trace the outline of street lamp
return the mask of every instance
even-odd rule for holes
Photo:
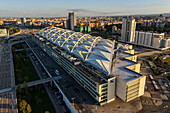
[[[74,106],[74,103],[75,97],[74,97],[70,99],[72,99],[72,102]]]
[[[95,103],[96,107],[96,110],[98,108],[97,105],[99,103]]]

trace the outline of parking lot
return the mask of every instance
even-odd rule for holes
[[[1,54],[0,65],[0,89],[3,89],[11,87],[11,82],[10,67],[10,58],[9,45],[7,44],[6,43],[3,47]]]

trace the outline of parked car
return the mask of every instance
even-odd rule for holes
[[[59,71],[57,70],[55,70],[55,74],[58,75],[59,75]]]
[[[168,87],[168,84],[166,83],[163,84],[165,85],[163,86]]]
[[[59,95],[61,95],[59,91],[54,91],[53,93],[58,96]]]
[[[60,105],[64,104],[64,101],[60,99],[58,101]]]
[[[57,99],[63,98],[62,97],[62,95],[60,94],[58,94]]]

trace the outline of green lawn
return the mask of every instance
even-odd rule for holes
[[[18,83],[22,84],[24,81],[28,82],[36,80],[40,79],[39,78],[39,77],[32,63],[29,58],[24,55],[25,54],[22,50],[22,52],[13,52],[14,61],[14,65],[15,79],[16,84],[20,84]]]
[[[22,94],[21,98],[22,99],[26,100],[28,104],[30,104],[32,111],[31,113],[45,113],[45,111],[49,111],[49,113],[55,113],[55,110],[51,101],[46,91],[44,86],[43,85],[39,85],[37,86],[29,87],[28,90],[29,94],[28,92],[28,96],[25,96],[24,91],[25,90],[22,90]],[[19,105],[19,101],[20,99],[18,99],[18,103]],[[20,113],[20,111],[18,112]]]
[[[170,64],[170,57],[167,58],[163,61],[166,62],[167,62],[169,66]]]

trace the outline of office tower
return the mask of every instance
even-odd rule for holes
[[[69,23],[69,28],[70,30],[74,30],[74,26],[78,25],[76,23],[76,13],[72,12],[71,13],[70,12],[68,16],[69,20],[68,19]]]
[[[124,19],[122,23],[122,29],[121,36],[121,40],[125,42],[132,42],[133,43],[135,38],[135,34],[136,24],[135,19],[127,19],[129,20],[125,19]]]
[[[21,26],[25,26],[26,22],[26,18],[21,18]]]

